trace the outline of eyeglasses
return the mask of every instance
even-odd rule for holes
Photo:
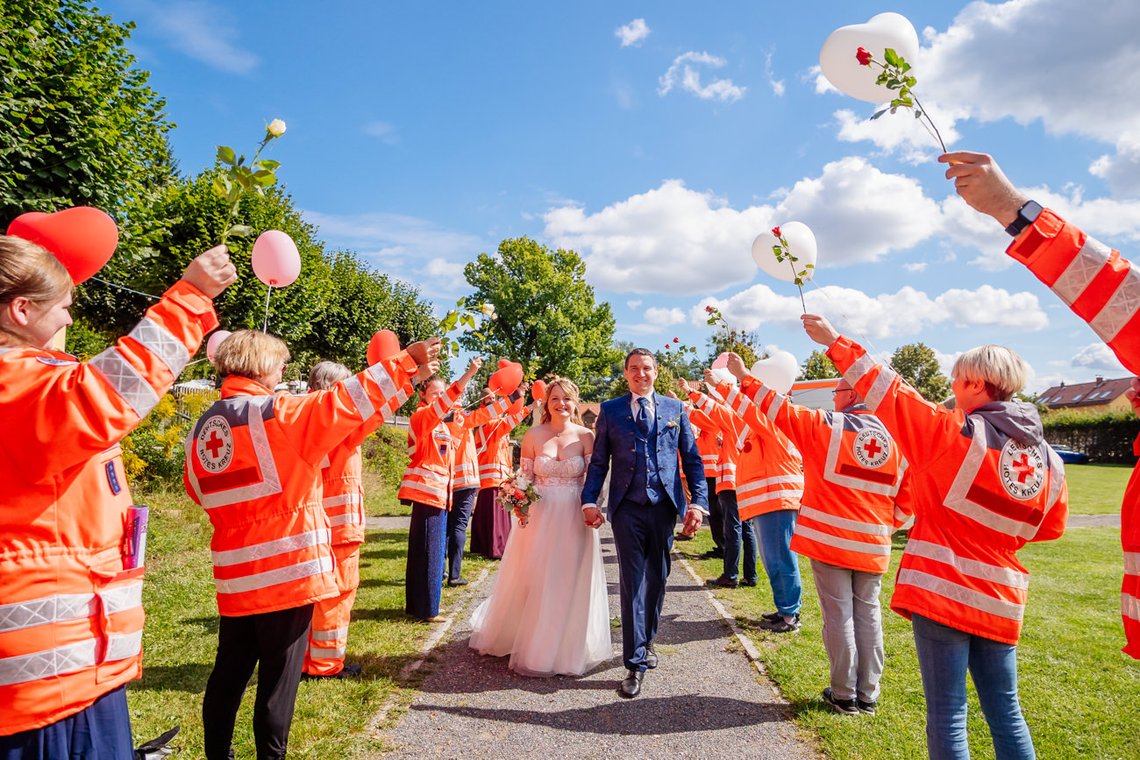
[[[851,392],[854,390],[851,388],[835,388],[832,392],[833,396],[840,393]]]

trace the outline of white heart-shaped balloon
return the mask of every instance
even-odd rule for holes
[[[779,350],[772,353],[768,358],[757,361],[751,369],[751,374],[760,380],[768,387],[782,394],[787,394],[790,390],[799,371],[799,364],[795,357],[790,352]]]
[[[752,256],[759,268],[769,275],[785,282],[794,282],[797,272],[805,271],[803,278],[806,282],[812,278],[817,258],[817,248],[815,236],[806,224],[794,221],[778,226],[782,236],[787,242],[789,251],[798,261],[792,262],[786,259],[782,262],[777,259],[773,249],[779,242],[770,230],[757,235],[752,245]]]
[[[882,69],[877,65],[863,66],[855,57],[860,46],[871,53],[877,61],[884,62],[884,49],[891,48],[914,67],[919,49],[917,33],[908,19],[897,13],[889,12],[876,15],[866,23],[844,26],[834,31],[823,44],[820,54],[821,71],[831,84],[849,96],[873,103],[885,103],[893,99],[896,92],[875,83]]]
[[[727,369],[722,367],[720,368],[715,367],[711,369],[711,371],[714,377],[720,382],[736,385],[738,381],[736,377]]]

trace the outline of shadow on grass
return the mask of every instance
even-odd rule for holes
[[[407,615],[402,607],[398,608],[361,608],[357,607],[352,610],[352,621],[364,620],[381,621],[386,621],[415,622],[415,619]]]
[[[142,679],[128,684],[128,690],[144,692],[156,692],[177,691],[195,694],[204,693],[207,680],[213,668],[213,662],[210,663],[186,663],[178,665],[160,666],[144,665]]]
[[[366,578],[359,581],[359,586],[364,588],[373,587],[403,587],[405,583],[403,578]]]
[[[217,634],[219,627],[219,616],[207,617],[183,618],[180,623],[185,626],[199,626],[207,632]]]

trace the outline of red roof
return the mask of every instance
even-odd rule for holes
[[[1051,409],[1102,405],[1110,403],[1129,389],[1132,377],[1114,379],[1097,378],[1095,381],[1070,385],[1063,384],[1049,388],[1039,395],[1039,401]]]

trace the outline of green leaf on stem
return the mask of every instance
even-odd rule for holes
[[[239,237],[244,238],[249,236],[254,232],[251,226],[240,224],[234,224],[225,233],[227,237]]]
[[[235,151],[230,146],[218,146],[216,157],[219,162],[232,166],[236,163]]]

